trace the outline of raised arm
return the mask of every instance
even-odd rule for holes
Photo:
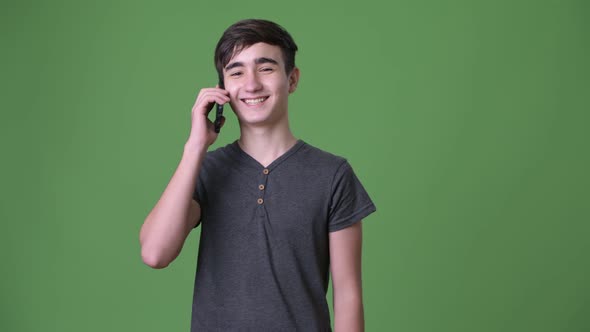
[[[197,178],[208,148],[216,140],[218,135],[214,130],[213,123],[208,119],[207,115],[215,102],[223,104],[229,101],[228,92],[218,88],[207,88],[201,90],[192,109],[192,116],[191,132],[187,142],[179,165],[159,200],[146,218],[140,230],[139,238],[141,247],[141,255],[143,262],[151,267],[158,269],[167,267],[179,254],[189,233],[197,224],[200,217],[200,207],[192,198]],[[225,121],[222,118],[222,126]]]

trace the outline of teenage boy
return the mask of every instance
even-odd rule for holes
[[[204,88],[200,91],[192,110],[192,127],[179,165],[162,196],[145,221],[140,232],[142,261],[154,268],[165,268],[177,257],[190,231],[202,223],[193,298],[191,331],[331,331],[329,310],[326,297],[330,271],[332,275],[335,331],[362,331],[364,327],[361,275],[361,219],[377,210],[346,159],[321,150],[293,136],[289,126],[288,111],[288,96],[296,90],[300,74],[294,60],[297,47],[288,32],[275,23],[264,20],[242,20],[229,27],[218,42],[215,52],[215,63],[220,80],[225,87]],[[207,116],[215,104],[230,104],[239,121],[240,137],[226,146],[207,152],[218,136]]]

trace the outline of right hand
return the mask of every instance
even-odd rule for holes
[[[204,88],[200,90],[195,103],[192,109],[192,113],[191,130],[189,138],[189,142],[198,146],[203,146],[207,148],[214,143],[218,136],[214,129],[214,125],[212,121],[208,119],[209,112],[214,108],[214,104],[217,103],[222,105],[230,101],[229,92],[216,86],[215,88]],[[221,127],[223,127],[226,118],[222,116]]]

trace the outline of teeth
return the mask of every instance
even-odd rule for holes
[[[263,98],[249,99],[244,99],[244,100],[247,104],[252,105],[257,104],[262,102],[267,99],[264,96]]]

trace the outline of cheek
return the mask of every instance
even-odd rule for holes
[[[238,98],[239,93],[239,89],[234,86],[234,87],[225,88],[227,92],[228,90],[230,99],[229,104],[234,111],[238,108],[241,102],[240,101]]]
[[[225,90],[229,92],[229,96],[231,100],[235,100],[233,99],[237,98],[237,89],[233,86],[229,86],[231,87],[226,87]]]
[[[283,80],[279,80],[272,83],[275,88],[275,91],[280,94],[288,94],[289,90],[289,85],[287,81]]]

